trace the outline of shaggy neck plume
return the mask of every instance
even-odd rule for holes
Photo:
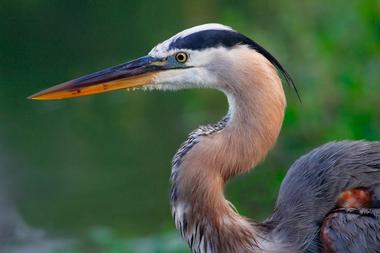
[[[233,71],[241,71],[238,76],[246,76],[241,80],[234,80],[224,77],[225,82],[222,86],[229,102],[230,110],[226,117],[215,125],[201,127],[190,134],[188,139],[179,150],[174,158],[171,179],[172,183],[171,196],[172,211],[176,225],[182,236],[188,243],[193,252],[207,253],[216,252],[257,252],[262,245],[262,237],[266,234],[258,225],[236,213],[224,196],[224,185],[229,178],[248,171],[264,158],[269,149],[273,146],[279,134],[284,116],[285,98],[280,80],[273,65],[260,54],[252,50],[247,54],[246,50],[241,50],[240,61],[232,61]]]

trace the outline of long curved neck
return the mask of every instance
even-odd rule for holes
[[[193,252],[257,252],[260,241],[260,237],[263,232],[258,225],[245,218],[238,215],[225,198],[223,193],[225,182],[230,178],[238,174],[245,173],[262,160],[268,151],[274,144],[280,131],[284,115],[285,99],[281,83],[274,67],[260,54],[254,52],[248,55],[241,56],[240,59],[245,59],[244,64],[239,62],[233,63],[233,71],[242,71],[235,76],[245,76],[239,83],[226,77],[223,89],[227,96],[230,108],[229,112],[223,120],[212,126],[201,127],[193,132],[177,153],[173,161],[171,198],[172,210],[177,228],[188,243]]]

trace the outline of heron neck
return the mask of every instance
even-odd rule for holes
[[[222,121],[213,126],[202,127],[193,132],[178,152],[173,162],[171,200],[173,214],[177,227],[194,252],[256,252],[258,244],[257,239],[260,233],[263,233],[259,225],[237,214],[224,196],[224,184],[233,176],[247,172],[260,161],[261,161],[275,142],[280,131],[284,113],[285,103],[281,82],[273,66],[261,58],[263,64],[258,66],[239,68],[239,70],[248,75],[242,83],[236,84],[230,81],[223,90],[227,96],[230,108],[229,113]]]

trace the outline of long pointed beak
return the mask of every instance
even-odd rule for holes
[[[159,71],[168,69],[165,60],[160,59],[149,56],[145,56],[129,62],[105,69],[58,85],[52,87],[37,93],[29,97],[29,99],[40,100],[49,100],[62,99],[96,94],[114,90],[139,87],[154,83],[154,79]]]

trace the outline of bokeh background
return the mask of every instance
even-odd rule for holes
[[[165,252],[189,252],[176,233],[170,214],[168,199],[170,161],[177,148],[191,130],[202,124],[215,122],[225,114],[227,109],[226,98],[219,92],[207,90],[190,90],[175,92],[117,92],[63,101],[32,101],[25,99],[28,95],[55,84],[144,55],[157,43],[186,28],[207,22],[220,22],[231,26],[252,38],[272,52],[292,75],[303,99],[300,104],[291,88],[287,88],[288,105],[284,127],[278,142],[265,161],[253,173],[231,180],[225,193],[243,215],[263,220],[272,210],[278,189],[287,169],[296,158],[315,147],[330,140],[351,139],[380,140],[380,0],[284,1],[251,0],[239,1],[215,0],[195,0],[189,1],[167,0],[138,1],[56,0],[0,0],[0,252],[97,252],[101,253],[132,252],[142,253]]]

